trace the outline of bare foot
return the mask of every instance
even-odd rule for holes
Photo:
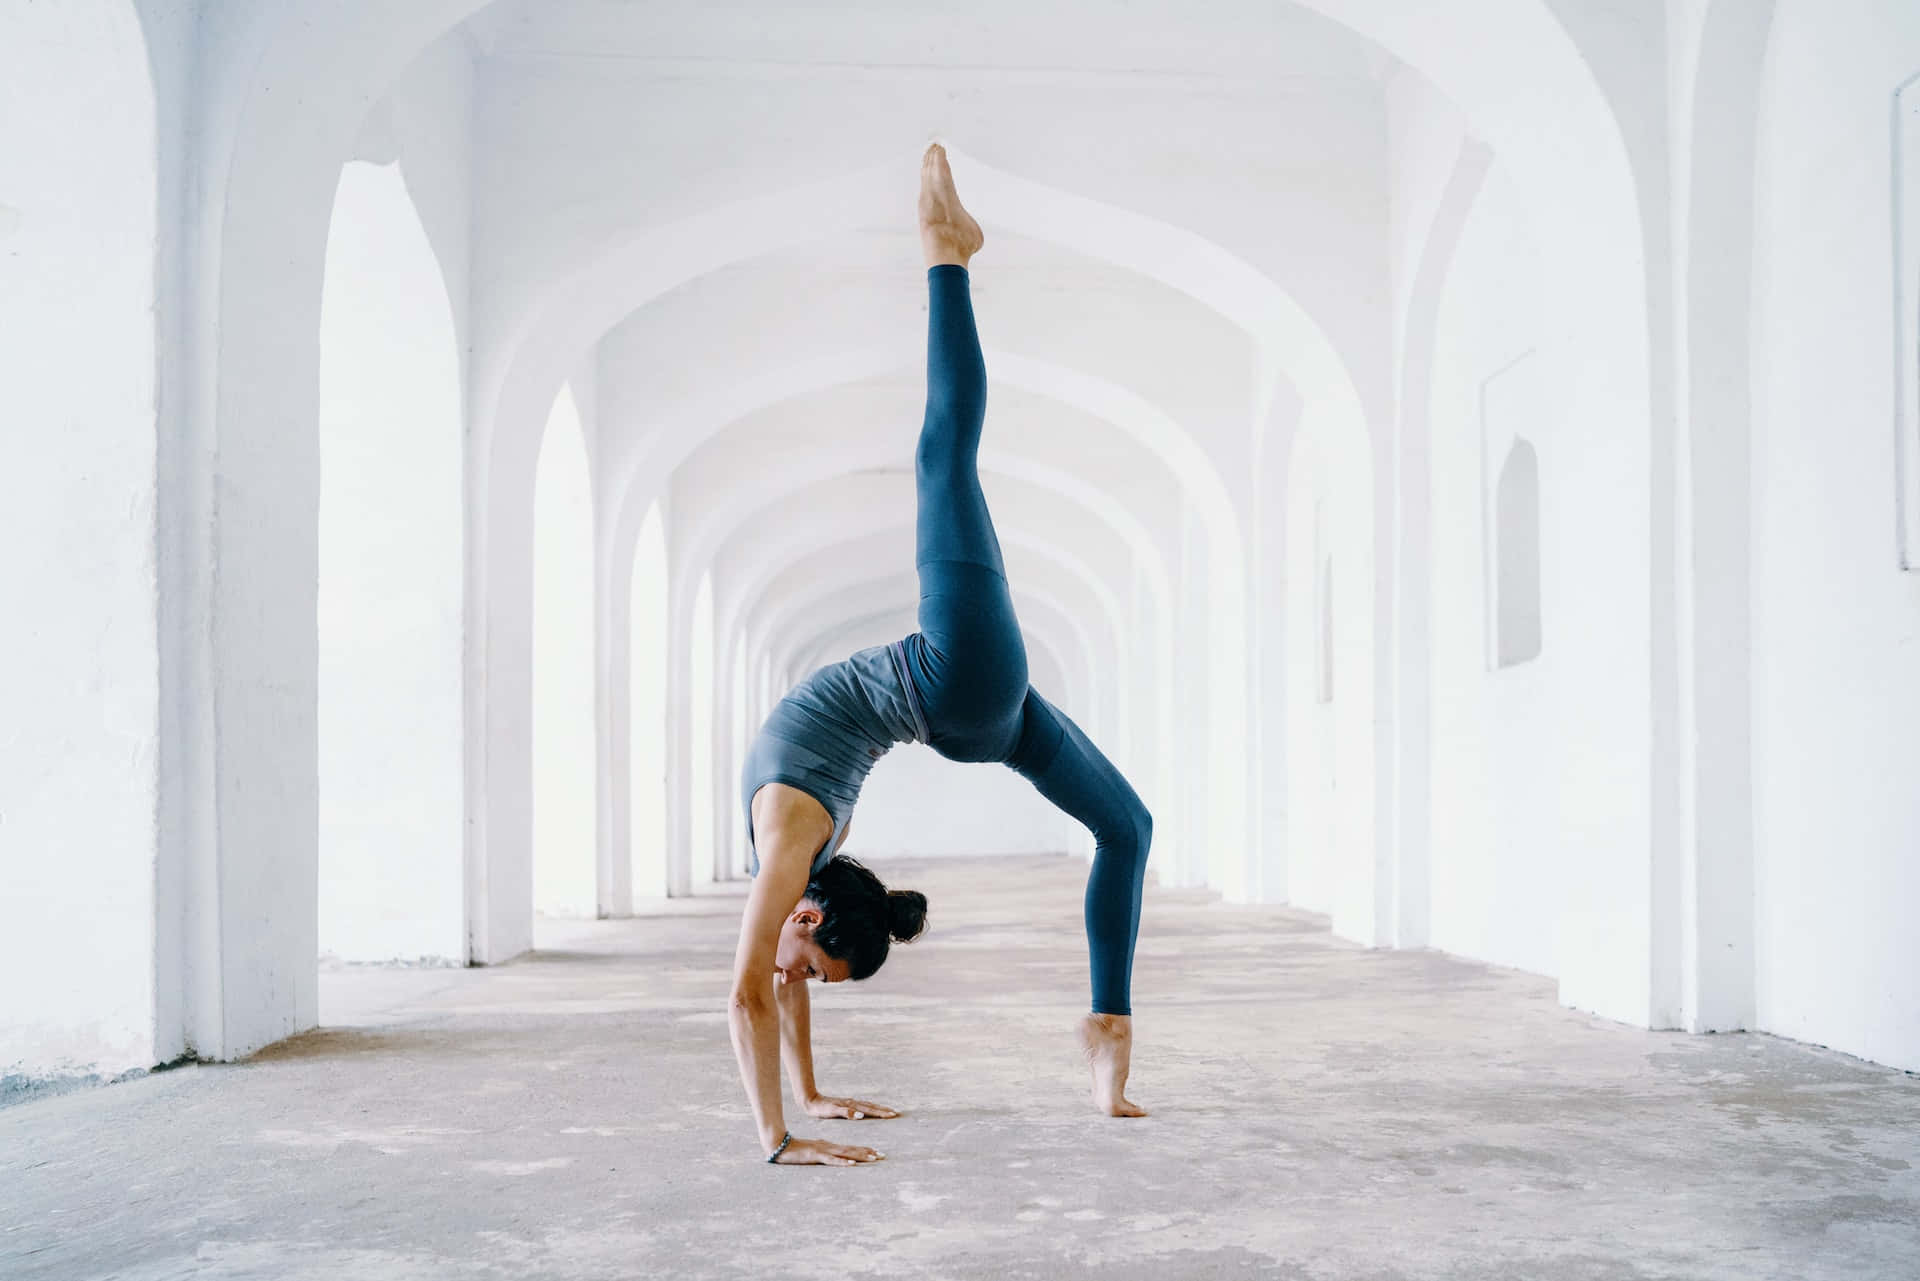
[[[968,261],[983,246],[984,236],[978,224],[960,203],[944,148],[940,143],[932,143],[924,153],[917,215],[927,266],[946,264],[966,266]]]
[[[1130,1065],[1131,1021],[1129,1016],[1090,1014],[1082,1020],[1079,1030],[1083,1051],[1091,1070],[1093,1102],[1098,1109],[1108,1115],[1119,1117],[1143,1117],[1149,1114],[1123,1096]]]

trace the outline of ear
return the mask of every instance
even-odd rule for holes
[[[819,909],[810,904],[806,904],[795,909],[790,918],[797,925],[810,930],[817,928],[823,920],[823,916]]]

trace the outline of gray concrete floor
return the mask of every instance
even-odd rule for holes
[[[1150,890],[1135,975],[1138,1034],[1133,1095],[1153,1116],[1127,1122],[1092,1116],[1069,1030],[1085,1002],[1079,864],[1060,857],[882,864],[888,880],[930,892],[933,930],[869,982],[815,990],[820,1083],[903,1108],[902,1120],[797,1124],[880,1147],[891,1159],[864,1169],[776,1168],[761,1163],[729,1050],[723,1007],[739,899],[725,894],[674,906],[653,919],[549,926],[550,950],[497,970],[338,970],[324,975],[324,1028],[234,1066],[198,1066],[0,1110],[0,1275],[10,1279],[231,1277],[319,1280],[566,1277],[1177,1278],[1920,1278],[1920,1078],[1771,1037],[1644,1033],[1557,1007],[1550,981],[1428,953],[1370,952],[1332,940],[1318,919],[1281,909],[1225,907],[1198,893]]]

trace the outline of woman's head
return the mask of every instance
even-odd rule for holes
[[[804,896],[782,928],[775,965],[789,980],[816,977],[831,981],[869,978],[885,961],[892,941],[909,942],[924,930],[927,899],[916,891],[889,891],[873,872],[851,857],[836,855],[812,877]]]

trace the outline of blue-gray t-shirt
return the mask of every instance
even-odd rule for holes
[[[814,857],[811,870],[816,873],[831,859],[844,834],[863,783],[876,762],[897,742],[928,740],[924,716],[906,666],[905,641],[861,650],[847,659],[816,670],[779,701],[747,750],[742,779],[751,872],[757,873],[760,864],[753,845],[752,800],[759,787],[774,781],[798,788],[818,800],[833,819],[833,833]]]

